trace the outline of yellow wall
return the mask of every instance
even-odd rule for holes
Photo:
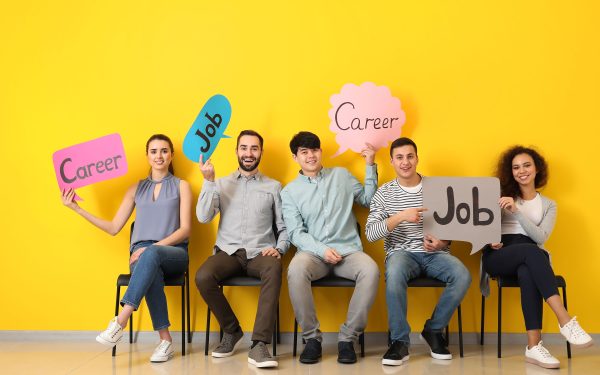
[[[440,1],[336,2],[114,1],[30,1],[6,2],[0,8],[0,118],[5,171],[2,185],[2,253],[0,330],[100,330],[113,313],[115,277],[127,269],[127,230],[112,239],[61,205],[50,156],[56,150],[114,132],[122,134],[131,169],[126,176],[80,189],[86,210],[111,219],[127,187],[147,173],[143,145],[149,135],[159,131],[171,135],[178,146],[175,164],[178,175],[191,182],[196,198],[202,184],[198,168],[182,156],[180,144],[205,100],[217,92],[229,97],[234,111],[228,134],[234,136],[243,128],[253,128],[267,136],[261,170],[287,184],[298,170],[286,146],[292,134],[306,129],[321,135],[326,156],[338,150],[328,126],[329,97],[347,83],[370,81],[387,86],[402,102],[408,119],[402,133],[414,138],[420,146],[420,171],[428,175],[483,176],[491,174],[499,152],[515,142],[539,147],[551,164],[551,179],[545,193],[559,202],[558,224],[547,246],[552,251],[555,270],[568,279],[570,308],[590,332],[600,333],[599,294],[593,285],[600,260],[600,246],[593,232],[599,228],[597,127],[600,94],[599,5],[594,1]],[[314,291],[324,331],[336,331],[343,320],[350,292]],[[217,226],[195,223],[191,240],[191,269],[193,273],[210,253]],[[409,318],[414,330],[420,329],[440,291],[409,291]],[[258,291],[235,288],[227,291],[246,331],[252,328]],[[481,296],[474,282],[463,305],[464,331],[478,331]],[[517,291],[506,291],[505,331],[524,331]],[[213,157],[219,177],[235,169],[234,140],[224,140]],[[367,330],[386,331],[387,325],[383,279]],[[326,166],[342,165],[364,178],[363,160],[349,152],[334,159],[324,157]],[[206,308],[194,287],[192,297],[194,330],[203,330]],[[294,322],[285,284],[281,297],[282,330],[290,331]],[[477,279],[479,256],[468,256],[468,245],[453,248]],[[377,154],[381,183],[394,178],[384,149]],[[168,295],[174,329],[180,328],[178,294],[174,289]],[[383,267],[382,243],[366,244],[366,250]],[[487,330],[495,330],[495,291],[488,310]],[[544,322],[545,331],[556,332],[556,321],[547,310]],[[136,328],[151,329],[146,307]],[[356,210],[363,225],[368,211]]]

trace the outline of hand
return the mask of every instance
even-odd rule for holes
[[[429,252],[439,251],[440,250],[444,248],[448,245],[449,241],[445,240],[440,240],[433,236],[429,234],[424,235],[424,249]]]
[[[264,256],[272,256],[277,258],[278,259],[282,258],[280,253],[277,249],[273,248],[266,248],[268,249],[263,249],[261,253],[263,257]]]
[[[215,176],[215,172],[214,167],[211,162],[211,159],[208,159],[204,164],[203,159],[203,155],[200,155],[199,162],[200,170],[205,180],[211,181],[214,182]]]
[[[374,146],[369,143],[365,143],[366,147],[362,150],[361,151],[361,156],[366,159],[365,160],[367,165],[370,166],[374,164],[374,160],[376,151],[374,147]]]
[[[501,197],[498,202],[501,208],[508,211],[512,213],[514,213],[518,211],[518,209],[512,197]]]
[[[64,205],[74,210],[75,210],[79,207],[77,203],[74,200],[75,193],[74,189],[70,188],[69,189],[63,190],[62,193],[62,201],[63,205]]]
[[[325,249],[324,256],[325,263],[336,264],[339,262],[343,259],[336,250],[332,248]]]
[[[422,216],[422,212],[424,212],[428,210],[427,208],[422,207],[418,207],[416,208],[410,208],[403,211],[400,211],[398,214],[403,216],[403,221],[411,222],[413,223],[417,223],[421,220]]]
[[[503,243],[491,243],[490,246],[493,250],[498,250],[503,247]]]
[[[136,262],[144,251],[145,251],[146,247],[143,247],[139,248],[135,251],[133,253],[130,258],[129,264],[131,265],[132,264]]]

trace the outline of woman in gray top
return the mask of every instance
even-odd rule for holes
[[[571,344],[578,346],[588,346],[592,344],[592,339],[580,326],[575,317],[571,317],[564,307],[559,296],[554,273],[550,264],[548,252],[542,248],[554,227],[556,216],[556,203],[542,195],[536,190],[545,186],[548,175],[547,165],[543,157],[533,149],[515,145],[503,154],[498,164],[497,175],[500,180],[502,196],[498,202],[502,210],[502,243],[492,244],[483,249],[483,269],[492,276],[517,278],[521,291],[521,301],[528,338],[528,345],[525,351],[526,361],[547,368],[558,368],[560,363],[542,344],[541,338],[542,318],[542,300],[546,301],[558,319],[560,331]]]
[[[149,309],[154,329],[158,331],[161,341],[151,357],[151,362],[164,362],[173,356],[172,338],[168,330],[169,322],[163,281],[165,276],[181,275],[186,271],[188,264],[187,243],[191,227],[192,192],[188,183],[174,176],[171,163],[174,152],[171,140],[165,135],[157,134],[150,137],[146,144],[146,155],[151,168],[148,178],[140,181],[129,188],[116,214],[112,220],[101,219],[87,212],[74,201],[74,190],[70,189],[63,192],[62,199],[64,205],[72,209],[94,225],[112,235],[119,233],[136,207],[136,222],[131,236],[130,257],[129,263],[132,275],[126,293],[121,301],[122,311],[110,321],[108,328],[97,336],[96,341],[106,345],[113,346],[121,340],[124,328],[131,315],[138,307],[144,296]]]

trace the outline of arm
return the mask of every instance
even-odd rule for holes
[[[281,254],[285,254],[288,249],[290,244],[286,227],[283,217],[282,205],[281,190],[282,189],[280,184],[278,184],[276,192],[274,196],[275,200],[274,213],[275,220],[275,224],[277,231],[276,235],[277,241],[276,248]]]
[[[557,207],[555,203],[551,201],[549,207],[544,213],[543,218],[538,226],[534,223],[522,213],[518,209],[514,214],[517,219],[529,237],[538,244],[544,244],[548,239],[554,227],[557,213]]]
[[[281,193],[282,205],[282,212],[290,242],[300,249],[305,251],[309,251],[322,258],[324,257],[325,250],[329,247],[320,242],[308,233],[301,214],[292,198],[287,191],[283,190]]]
[[[389,220],[389,216],[385,210],[384,200],[384,196],[381,190],[377,190],[371,201],[369,214],[367,220],[365,228],[365,233],[368,241],[373,242],[383,238],[390,234],[392,229],[388,229],[387,222]]]
[[[377,168],[376,164],[371,165],[366,165],[366,175],[364,187],[349,171],[348,173],[354,196],[355,203],[359,204],[365,207],[369,207],[371,200],[375,194],[377,190],[377,183],[378,177],[377,172]]]
[[[63,192],[62,199],[64,205],[70,208],[86,219],[89,222],[100,229],[113,236],[119,233],[131,215],[133,211],[135,204],[134,200],[135,194],[138,185],[137,183],[129,188],[126,193],[117,212],[111,221],[106,220],[96,217],[79,206],[74,200],[74,190],[70,189]]]
[[[205,180],[200,193],[196,207],[196,216],[201,223],[208,223],[213,219],[220,210],[219,203],[220,201],[218,188],[215,182],[215,172],[214,167],[211,163],[210,159],[203,163],[203,156],[200,154],[199,162],[200,170],[203,175]]]

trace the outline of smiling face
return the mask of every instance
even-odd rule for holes
[[[531,186],[535,186],[535,179],[537,172],[534,160],[528,153],[522,153],[515,156],[512,161],[512,171],[513,177],[520,187]]]
[[[314,177],[321,170],[322,166],[321,162],[322,154],[322,150],[319,148],[314,148],[299,147],[297,153],[293,157],[295,161],[299,164],[304,175],[311,177]]]
[[[164,140],[156,139],[148,142],[148,148],[147,155],[148,161],[152,169],[156,171],[168,171],[169,166],[172,162],[173,152],[168,142]]]
[[[415,148],[411,145],[406,145],[397,147],[392,150],[391,163],[395,171],[398,178],[403,185],[407,186],[411,186],[415,183],[418,183],[417,179],[418,177],[416,170],[418,163],[418,157]]]
[[[236,153],[240,169],[246,172],[253,172],[257,169],[261,159],[262,154],[262,150],[259,138],[255,136],[249,135],[244,135],[239,138],[238,145],[236,149]]]

